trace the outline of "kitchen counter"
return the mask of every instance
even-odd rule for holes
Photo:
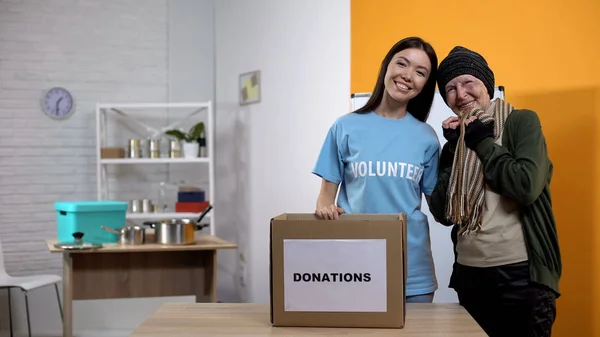
[[[236,249],[238,245],[214,236],[198,236],[195,244],[185,245],[164,245],[147,243],[142,245],[124,246],[117,243],[104,245],[100,248],[85,250],[66,250],[54,247],[58,239],[52,238],[45,240],[50,252],[63,254],[63,337],[72,337],[72,300],[152,297],[196,295],[196,302],[217,302],[217,251],[221,249]]]
[[[407,303],[406,308],[406,320],[405,327],[401,329],[326,328],[272,327],[269,320],[270,314],[269,304],[249,303],[216,304],[202,303],[166,303],[133,332],[132,337],[145,337],[240,336],[314,336],[366,336],[381,337],[385,336],[464,337],[487,336],[484,332],[463,307],[456,303]]]

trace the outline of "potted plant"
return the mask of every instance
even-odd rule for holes
[[[205,126],[203,122],[199,122],[191,127],[187,134],[180,130],[175,129],[166,131],[165,134],[176,138],[183,143],[184,158],[198,158],[199,146],[197,139],[203,134]]]

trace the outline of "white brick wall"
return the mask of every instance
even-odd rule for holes
[[[56,235],[56,218],[52,203],[58,200],[96,199],[95,102],[153,102],[173,100],[204,100],[213,98],[212,1],[180,0],[0,0],[0,237],[8,271],[16,276],[43,273],[61,274],[61,257],[49,254],[43,240]],[[191,164],[169,169],[167,165],[129,166],[109,166],[111,196],[123,200],[156,196],[158,182],[184,180],[207,187],[207,172],[205,167]],[[85,330],[132,329],[155,310],[166,299],[158,298],[131,300],[75,301],[74,328],[78,335],[86,337]],[[44,288],[29,295],[33,335],[58,335],[61,327],[53,288]],[[72,91],[76,105],[76,112],[69,120],[55,121],[42,114],[40,102],[43,92],[53,86],[62,86]],[[127,138],[141,138],[145,136],[111,122],[109,126],[109,146],[126,146]],[[24,301],[19,291],[13,291],[13,317],[16,329],[22,331],[26,328]],[[190,111],[145,111],[157,127]],[[0,336],[9,328],[5,291],[0,291]],[[196,22],[206,23],[206,27],[198,29]],[[200,30],[198,34],[186,30]]]
[[[59,256],[49,254],[42,239],[57,235],[53,202],[60,200],[96,199],[95,124],[94,109],[97,101],[166,101],[168,91],[168,5],[166,0],[0,0],[0,237],[8,271],[15,274],[46,273],[60,273],[61,264]],[[44,91],[53,86],[61,86],[69,89],[74,96],[77,111],[69,120],[55,121],[43,115],[39,103]],[[165,167],[142,167],[119,168],[118,172],[137,179],[137,185],[130,180],[120,185],[120,197],[131,198],[151,192],[145,179],[160,180],[165,178]],[[135,135],[124,128],[119,128],[121,142],[111,144],[126,146],[125,139]],[[167,117],[165,112],[156,112],[164,121]]]

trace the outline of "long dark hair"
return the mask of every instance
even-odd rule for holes
[[[408,37],[396,43],[388,52],[381,64],[376,84],[368,101],[364,106],[354,111],[356,113],[367,113],[375,110],[381,103],[385,89],[384,81],[387,68],[393,57],[397,53],[405,49],[416,48],[423,50],[428,55],[431,65],[431,69],[428,80],[420,93],[408,102],[407,111],[420,121],[425,122],[428,118],[435,94],[436,81],[438,66],[438,60],[437,55],[434,49],[429,43],[418,37]]]

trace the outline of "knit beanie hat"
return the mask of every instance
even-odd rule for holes
[[[441,61],[438,70],[437,80],[440,93],[443,99],[447,104],[445,87],[449,81],[460,75],[471,75],[482,81],[488,92],[490,99],[494,97],[494,73],[488,66],[487,62],[481,55],[462,46],[455,46],[450,52],[445,59]]]

